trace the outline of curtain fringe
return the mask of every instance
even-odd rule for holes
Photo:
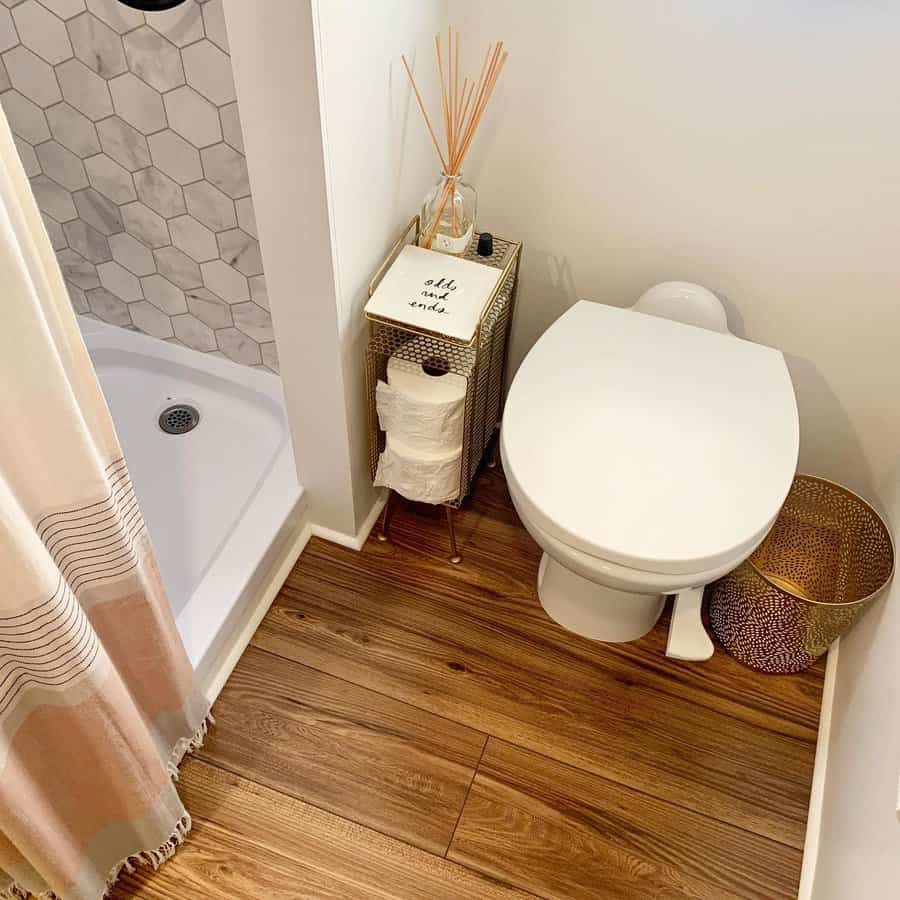
[[[123,873],[133,873],[138,867],[151,867],[156,870],[173,856],[178,848],[185,840],[192,827],[192,821],[188,812],[176,822],[175,827],[168,840],[155,849],[145,850],[129,856],[113,866],[106,880],[105,888],[100,900],[106,897]],[[194,734],[189,737],[178,740],[166,766],[169,776],[176,782],[179,775],[178,766],[185,755],[191,754],[202,746],[210,726],[216,724],[212,714],[208,712]],[[64,900],[52,890],[33,895],[14,882],[0,892],[0,900]]]
[[[208,733],[209,727],[215,725],[215,719],[209,710],[200,725],[192,736],[180,739],[176,742],[166,766],[170,778],[177,783],[179,779],[179,767],[184,756],[193,753],[202,746]]]

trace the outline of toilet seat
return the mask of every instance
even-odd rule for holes
[[[727,335],[632,311],[581,301],[574,305],[538,340],[518,370],[506,402],[501,439],[505,471],[523,518],[555,540],[596,559],[684,582],[694,575],[733,566],[753,550],[770,527],[790,487],[798,456],[799,430],[793,387],[781,352]]]

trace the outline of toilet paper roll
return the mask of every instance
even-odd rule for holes
[[[447,361],[433,356],[426,360],[426,365],[394,356],[389,359],[387,367],[387,383],[380,381],[376,387],[376,406],[381,428],[411,448],[426,451],[455,451],[462,446],[464,410],[467,382],[466,377],[446,371]],[[428,345],[424,343],[421,348],[413,348],[425,355]]]
[[[425,365],[397,356],[392,356],[388,361],[387,367],[388,383],[411,398],[422,402],[447,403],[464,400],[467,386],[466,377],[450,371],[448,361],[435,353],[426,357]],[[426,345],[418,349],[415,344],[422,339],[415,339],[405,346],[427,352]]]
[[[410,500],[436,504],[455,499],[460,492],[461,447],[454,451],[426,452],[408,445],[389,432],[386,439],[386,446],[379,459],[374,484],[391,488]]]

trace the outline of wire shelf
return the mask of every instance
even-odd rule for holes
[[[464,407],[463,436],[459,494],[444,505],[458,508],[468,494],[485,451],[500,420],[508,339],[515,302],[521,243],[493,237],[493,254],[486,258],[477,254],[478,236],[476,232],[462,258],[504,270],[501,277],[482,310],[474,337],[467,343],[426,330],[369,316],[370,333],[366,353],[366,376],[369,432],[370,472],[374,479],[379,458],[385,447],[385,434],[379,427],[376,406],[376,387],[379,381],[387,381],[387,362],[393,356],[418,364],[440,362],[448,371],[464,377],[467,382]],[[382,264],[369,286],[370,297],[412,233],[416,242],[420,233],[420,221],[417,215],[411,221]]]

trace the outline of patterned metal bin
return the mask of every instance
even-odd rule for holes
[[[894,573],[894,550],[891,535],[883,520],[861,497],[836,484],[813,476],[797,475],[772,530],[749,559],[709,588],[709,619],[714,634],[728,652],[743,663],[762,672],[786,674],[802,671],[812,665],[882,592]]]

